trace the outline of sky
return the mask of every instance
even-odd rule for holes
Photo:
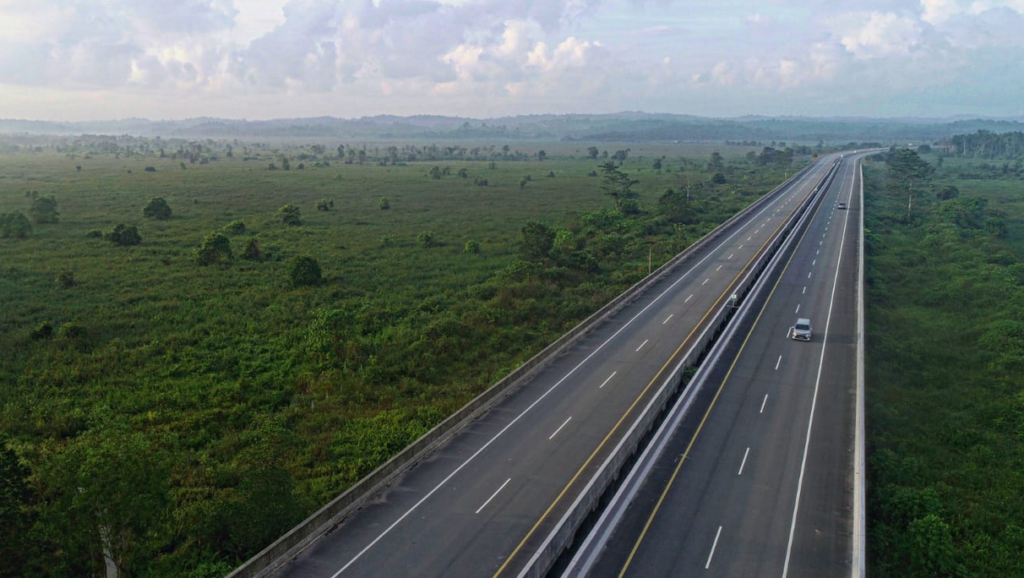
[[[855,116],[883,117],[1024,116],[1024,0],[498,0],[36,0],[0,0],[0,118],[52,120],[178,119],[204,116],[245,119],[326,116],[349,118],[382,114],[429,114],[485,118],[524,114],[642,111],[729,117],[746,115]]]

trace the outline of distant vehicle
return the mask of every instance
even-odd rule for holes
[[[843,210],[847,209],[847,204],[844,202],[839,202],[837,205],[837,209]]]
[[[798,340],[811,341],[812,331],[810,320],[806,318],[798,318],[795,324],[789,329],[789,337],[794,340]]]

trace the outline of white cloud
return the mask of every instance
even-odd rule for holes
[[[907,55],[919,41],[922,32],[920,24],[911,18],[891,13],[882,13],[874,12],[866,16],[867,21],[842,35],[841,44],[857,58],[874,58]]]

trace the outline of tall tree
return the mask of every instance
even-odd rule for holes
[[[639,183],[621,170],[612,162],[607,162],[599,166],[602,180],[602,189],[614,199],[616,210],[624,214],[639,212],[638,193],[632,190],[633,186]]]

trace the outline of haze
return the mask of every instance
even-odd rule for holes
[[[202,116],[256,119],[290,117],[437,114],[479,117],[540,113],[594,113],[637,110],[716,116],[765,115],[941,117],[959,115],[1014,117],[1024,113],[1024,0],[870,0],[861,2],[610,0],[182,0],[89,0],[36,3],[0,0],[0,118],[87,120],[133,117],[172,119]]]

